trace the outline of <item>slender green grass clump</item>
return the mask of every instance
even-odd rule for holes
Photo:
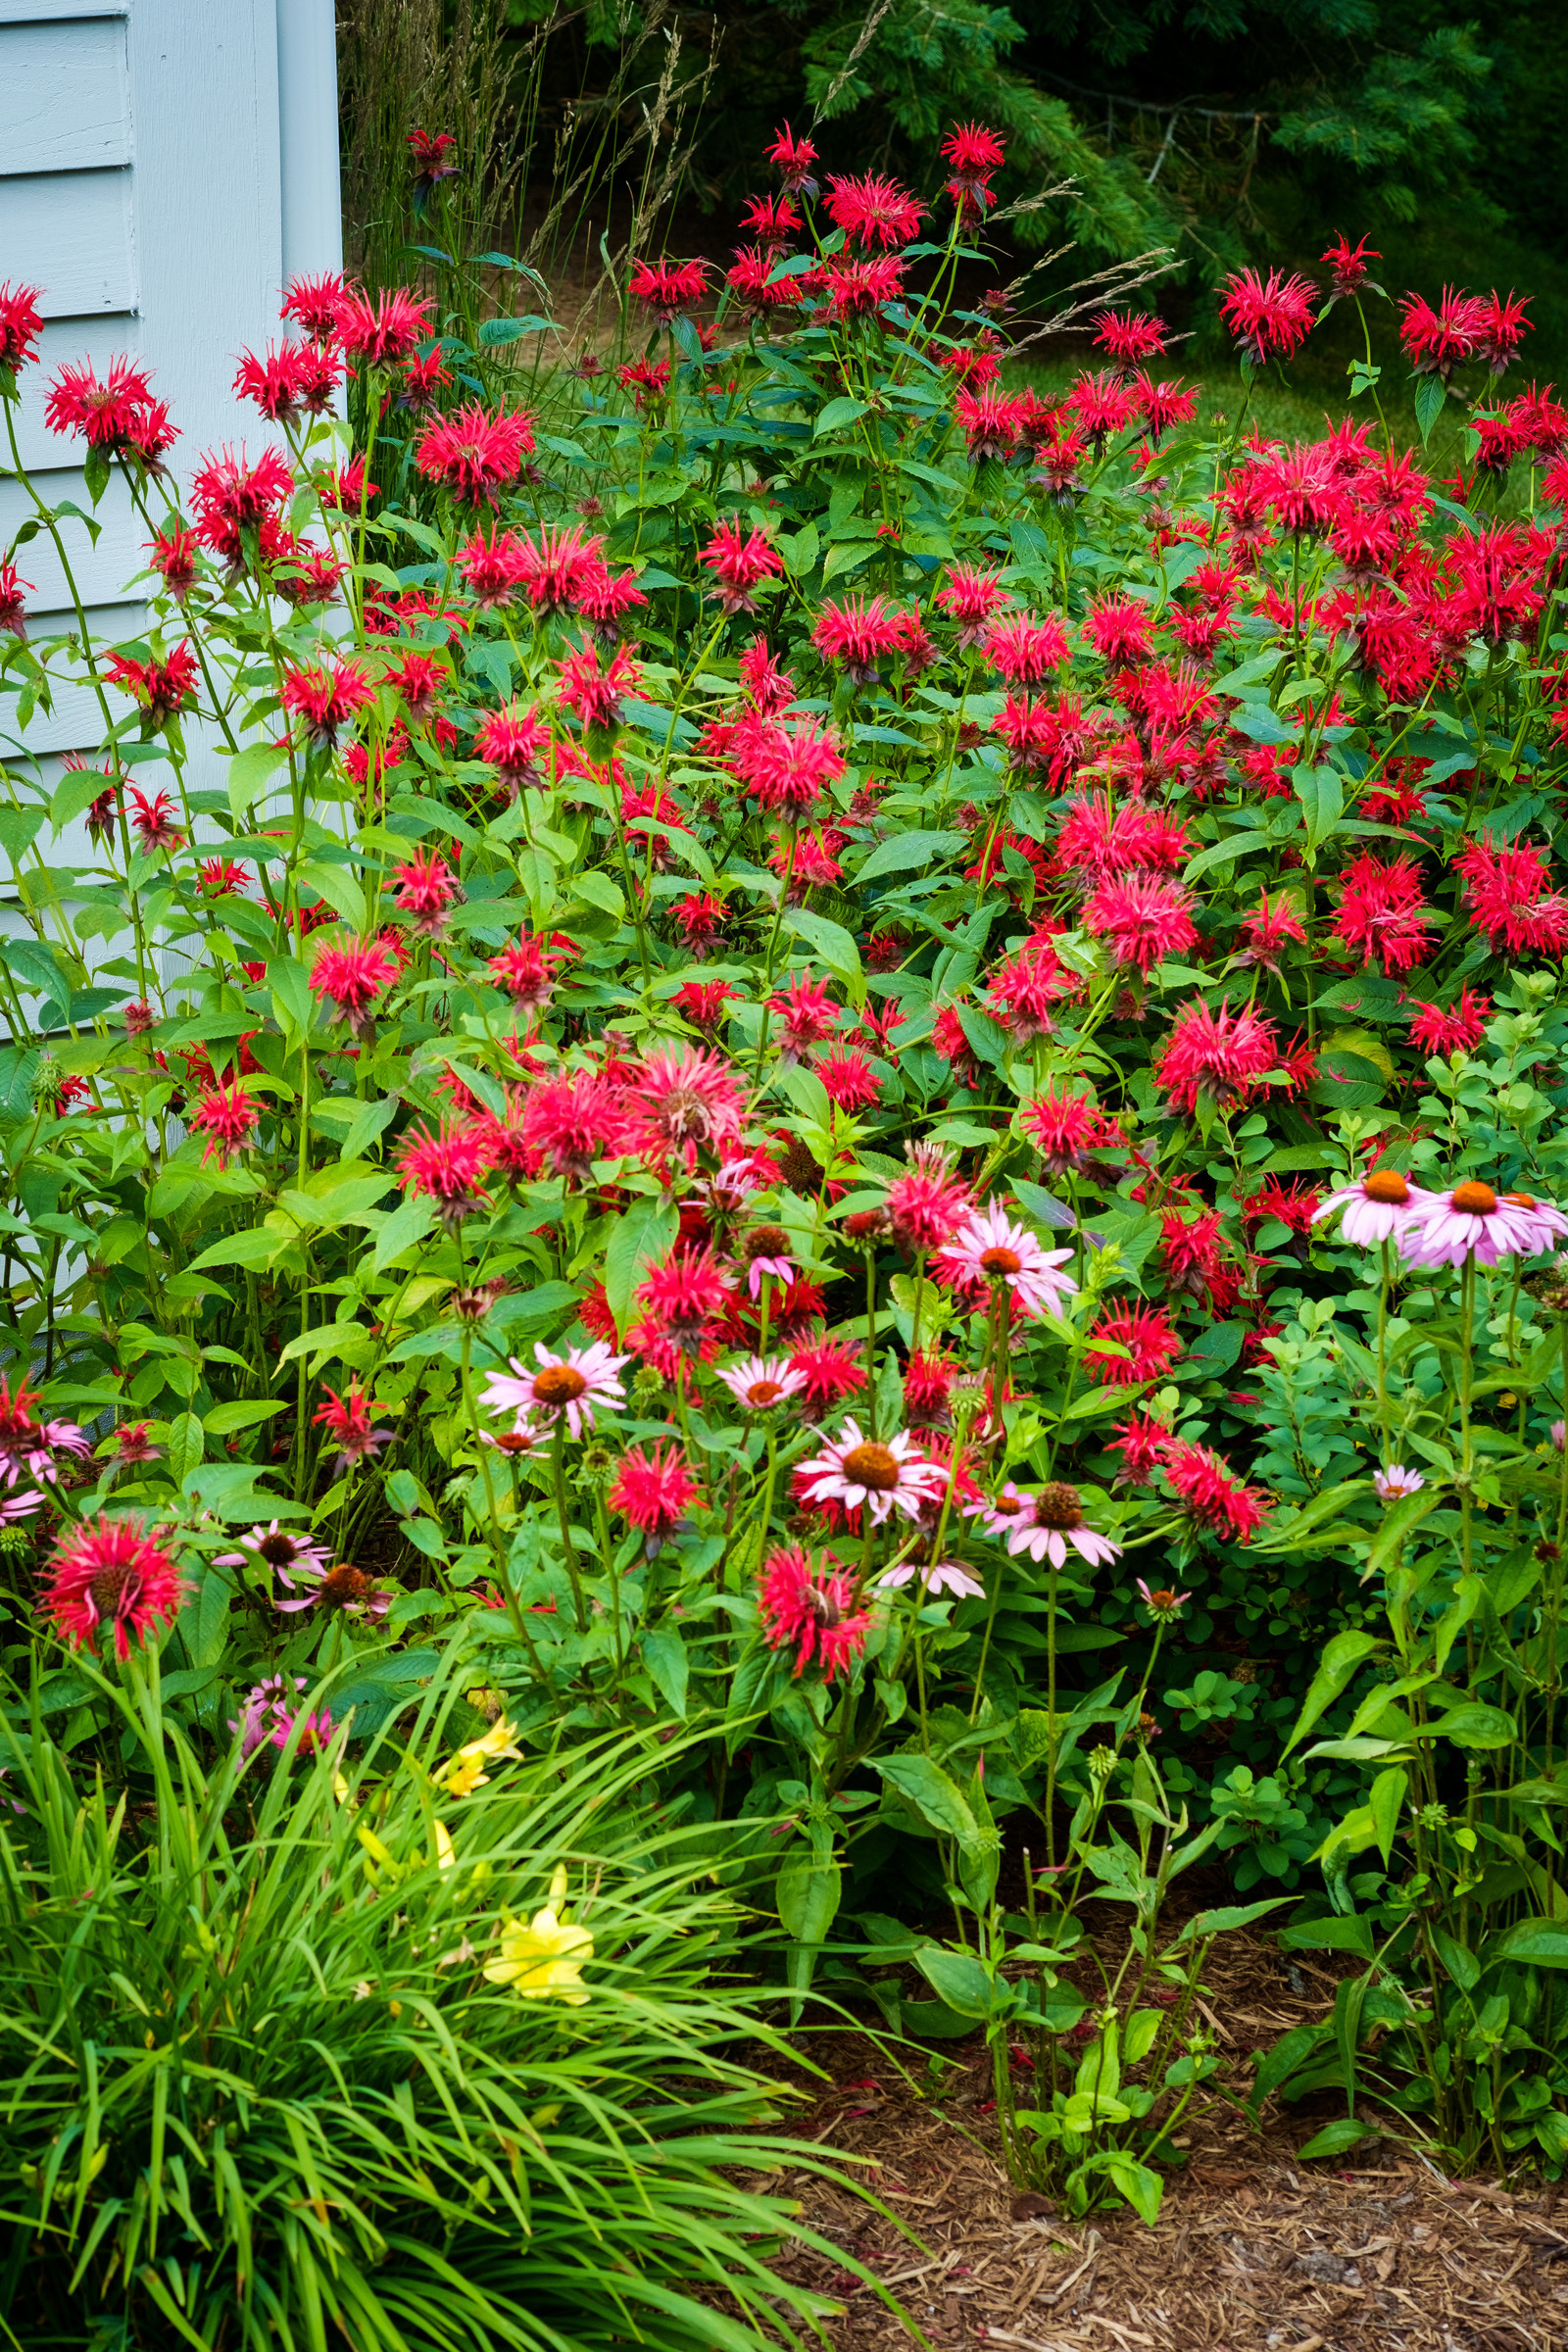
[[[506,1723],[450,1754],[451,1673],[426,1691],[409,1744],[351,1753],[352,1723],[319,1740],[320,1714],[300,1718],[282,1752],[269,1741],[207,1772],[167,1721],[145,1665],[119,1682],[87,1677],[116,1714],[144,1802],[82,1787],[36,1710],[15,1712],[3,1738],[12,1804],[0,1833],[0,2162],[6,2182],[0,2319],[28,2352],[93,2345],[197,2345],[204,2351],[488,2352],[491,2346],[750,2346],[763,2323],[787,2336],[829,2307],[775,2277],[770,2257],[801,2226],[785,2200],[736,2183],[800,2153],[768,2132],[774,2089],[735,2054],[741,2036],[766,2034],[735,1973],[743,1914],[690,1833],[648,1813],[646,1741],[626,1737],[485,1777],[508,1743]]]

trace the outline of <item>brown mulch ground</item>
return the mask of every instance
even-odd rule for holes
[[[1454,2183],[1393,2141],[1365,2142],[1341,2164],[1300,2165],[1295,2152],[1337,2109],[1319,2101],[1313,2113],[1268,2111],[1261,2134],[1222,2107],[1194,2126],[1186,2171],[1169,2177],[1159,2222],[1152,2231],[1124,2208],[1071,2223],[1036,2194],[1017,2195],[999,2164],[988,2060],[981,2042],[946,2044],[935,2057],[848,2030],[810,2034],[806,2046],[832,2085],[803,2070],[796,2079],[807,2097],[792,2128],[822,2150],[870,2160],[863,2178],[887,2214],[803,2170],[771,2175],[765,2186],[800,2200],[804,2220],[860,2263],[905,2309],[903,2320],[855,2273],[803,2250],[788,2259],[791,2276],[842,2303],[842,2316],[825,2324],[836,2352],[902,2352],[915,2328],[934,2347],[994,2346],[1004,2352],[1568,2352],[1568,2195],[1556,2220],[1557,2191],[1507,2193],[1483,2179]],[[1279,1952],[1265,1935],[1229,1937],[1205,1970],[1206,2005],[1227,2056],[1230,2086],[1245,2092],[1251,2054],[1331,2006],[1335,1980],[1324,1971]]]

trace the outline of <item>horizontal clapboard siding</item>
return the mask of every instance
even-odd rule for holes
[[[0,178],[0,248],[13,274],[40,286],[39,309],[44,317],[57,318],[106,313],[130,314],[136,307],[131,216],[131,171],[118,169]],[[5,137],[4,101],[0,101],[0,142]]]
[[[0,24],[0,115],[5,133],[0,145],[0,175],[16,176],[129,166],[131,158],[125,25],[122,16],[63,22]]]

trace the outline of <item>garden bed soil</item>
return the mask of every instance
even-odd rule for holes
[[[904,2320],[856,2273],[801,2248],[785,2259],[787,2273],[843,2304],[825,2329],[836,2352],[903,2352],[913,2325],[935,2347],[995,2347],[997,2352],[1568,2352],[1568,2197],[1547,2184],[1511,2194],[1485,2178],[1455,2182],[1392,2140],[1365,2142],[1339,2163],[1301,2165],[1295,2151],[1341,2109],[1321,2099],[1306,2111],[1267,2109],[1260,2132],[1223,2106],[1194,2125],[1185,2171],[1168,2176],[1160,2219],[1151,2230],[1124,2207],[1069,2222],[1042,2196],[1014,2191],[1000,2163],[988,2056],[981,2041],[945,2044],[928,2069],[923,2051],[848,2029],[810,2034],[804,2045],[829,2082],[804,2069],[794,2078],[805,2101],[790,2129],[820,2151],[849,2155],[885,2213],[803,2169],[771,2175],[766,2187],[799,2200],[804,2222],[841,2247],[904,2306]],[[1230,1936],[1204,1969],[1206,2011],[1220,2037],[1229,2087],[1245,2096],[1254,2054],[1291,2027],[1327,2014],[1335,1980],[1325,1969],[1279,1952],[1266,1934]]]

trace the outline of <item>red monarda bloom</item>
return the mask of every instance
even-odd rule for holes
[[[1425,1054],[1443,1055],[1474,1052],[1485,1032],[1485,1023],[1492,1010],[1492,1000],[1482,992],[1474,992],[1464,983],[1455,1002],[1446,1009],[1418,1001],[1410,1031],[1412,1043]]]
[[[1385,861],[1365,851],[1340,873],[1342,901],[1332,929],[1349,947],[1360,951],[1363,967],[1377,959],[1386,973],[1403,973],[1422,960],[1428,950],[1428,934],[1437,927],[1440,918],[1425,905],[1417,860],[1409,855]]]
[[[1048,1169],[1056,1174],[1081,1170],[1091,1165],[1090,1154],[1098,1150],[1126,1145],[1117,1121],[1106,1116],[1087,1094],[1059,1093],[1049,1087],[1044,1092],[1020,1104],[1019,1124],[1041,1154]]]
[[[537,539],[511,543],[515,548],[515,585],[526,602],[543,616],[579,610],[596,586],[608,576],[603,555],[603,540],[598,534],[586,534],[578,524],[544,528]]]
[[[0,281],[0,368],[14,372],[30,364],[35,356],[37,339],[42,330],[43,320],[36,307],[42,288]]]
[[[865,1385],[864,1361],[858,1348],[842,1341],[826,1339],[819,1334],[793,1351],[789,1367],[803,1376],[800,1396],[808,1411],[822,1414]]]
[[[1051,1007],[1077,985],[1073,975],[1063,967],[1046,936],[1035,936],[998,967],[991,984],[989,1005],[993,1017],[1008,1029],[1015,1041],[1022,1044],[1050,1033],[1054,1025]]]
[[[104,676],[131,696],[144,712],[144,729],[149,732],[164,727],[172,716],[196,706],[197,667],[188,644],[180,644],[163,662],[154,660],[144,663],[130,657],[111,656],[103,663]]]
[[[490,958],[486,968],[492,980],[512,997],[518,1009],[533,1012],[541,1011],[552,996],[553,974],[561,958],[538,940],[524,935]]]
[[[930,1142],[906,1145],[907,1172],[892,1180],[885,1206],[894,1240],[908,1253],[923,1253],[945,1248],[972,1206],[969,1183],[956,1176],[952,1158],[940,1146]]]
[[[1181,1342],[1165,1313],[1159,1308],[1128,1304],[1106,1309],[1095,1324],[1084,1359],[1100,1384],[1112,1387],[1138,1385],[1161,1377],[1182,1352]],[[1127,1350],[1125,1355],[1114,1354],[1096,1343],[1111,1342]]]
[[[875,682],[879,659],[898,650],[902,642],[904,615],[879,594],[825,605],[813,628],[812,643],[825,659],[843,666],[851,679],[859,685]]]
[[[808,136],[795,137],[787,122],[775,135],[773,144],[765,150],[766,160],[774,166],[788,192],[814,198],[817,189],[809,174],[817,159],[817,152]]]
[[[1095,315],[1093,341],[1127,369],[1152,357],[1163,354],[1166,348],[1165,329],[1157,318],[1148,314],[1107,310]]]
[[[769,255],[788,247],[803,224],[802,218],[791,202],[787,192],[779,196],[751,197],[747,199],[739,223],[740,233],[753,240]]]
[[[1239,1478],[1221,1456],[1206,1447],[1171,1438],[1161,1450],[1164,1474],[1196,1526],[1245,1545],[1263,1524],[1270,1506],[1268,1498]]]
[[[861,1655],[870,1622],[868,1611],[855,1608],[854,1579],[837,1569],[814,1570],[809,1553],[793,1546],[772,1551],[764,1565],[759,1603],[764,1639],[769,1647],[795,1649],[797,1679],[814,1662],[827,1683]]]
[[[840,1008],[823,986],[807,975],[799,973],[768,999],[768,1011],[780,1016],[775,1028],[785,1061],[800,1060],[809,1047],[834,1033],[837,1028]]]
[[[1173,424],[1195,420],[1197,411],[1197,394],[1177,381],[1161,380],[1155,383],[1146,371],[1135,378],[1135,387],[1152,444],[1156,449],[1164,433]]]
[[[560,702],[574,713],[585,728],[615,729],[622,723],[624,698],[637,692],[642,680],[638,664],[625,653],[617,649],[608,665],[602,665],[597,650],[592,645],[567,657],[561,665]]]
[[[217,1084],[202,1095],[194,1111],[188,1114],[187,1125],[209,1138],[203,1152],[203,1165],[215,1157],[220,1167],[226,1167],[229,1153],[247,1148],[259,1123],[259,1112],[242,1079],[236,1078],[226,1084]]]
[[[1279,1060],[1278,1039],[1271,1021],[1245,1008],[1233,1013],[1223,1002],[1216,1011],[1198,1002],[1181,1010],[1155,1066],[1155,1081],[1177,1108],[1191,1114],[1201,1096],[1227,1105],[1245,1098]]]
[[[379,941],[356,939],[345,945],[325,945],[318,951],[309,976],[309,988],[336,1007],[336,1017],[346,1019],[357,1029],[365,1023],[377,997],[398,977],[398,965]]]
[[[524,458],[536,448],[530,418],[520,412],[503,411],[492,414],[474,401],[447,416],[432,419],[425,427],[416,448],[416,466],[425,478],[445,488],[454,498],[469,505],[495,504],[500,491],[516,480]]]
[[[1027,613],[995,620],[984,637],[981,649],[985,662],[1010,684],[1037,683],[1069,658],[1069,644],[1065,630],[1054,614],[1043,621]]]
[[[122,1662],[127,1660],[132,1641],[140,1642],[176,1616],[186,1592],[178,1571],[162,1543],[170,1532],[134,1518],[115,1520],[103,1516],[77,1525],[59,1543],[46,1572],[39,1605],[59,1637],[74,1646],[98,1650],[102,1630],[111,1627],[116,1654]]]
[[[443,1224],[450,1232],[487,1201],[481,1177],[489,1159],[485,1128],[446,1124],[435,1134],[416,1131],[406,1138],[397,1156],[401,1182],[406,1192],[431,1200]]]
[[[285,344],[276,349],[270,345],[265,360],[248,351],[241,358],[233,387],[236,395],[252,402],[269,421],[288,423],[303,416],[319,416],[327,413],[343,372],[337,358],[314,345]]]
[[[852,1113],[868,1106],[880,1099],[881,1084],[864,1054],[857,1047],[851,1045],[836,1049],[818,1058],[813,1066],[831,1100],[841,1108]]]
[[[90,447],[111,454],[129,454],[144,441],[148,423],[162,405],[155,402],[146,370],[123,356],[112,360],[106,377],[100,382],[90,362],[65,366],[49,387],[45,405],[45,421],[50,431],[83,433]]]
[[[629,293],[658,320],[665,324],[696,307],[703,299],[707,289],[708,264],[703,258],[680,263],[662,261],[656,264],[641,262],[634,266],[629,282]]]
[[[489,764],[514,799],[520,788],[541,782],[541,762],[549,753],[551,742],[550,730],[536,712],[512,705],[489,714],[474,735],[474,756]]]
[[[730,1294],[721,1268],[710,1248],[685,1247],[674,1250],[667,1258],[651,1268],[635,1294],[638,1301],[647,1306],[660,1331],[685,1352],[698,1348],[710,1323],[722,1316],[730,1304]]]
[[[1353,249],[1343,234],[1321,257],[1322,266],[1329,271],[1331,295],[1339,297],[1356,293],[1369,281],[1369,262],[1383,258],[1378,251],[1369,247],[1364,236]]]
[[[1199,934],[1191,918],[1193,896],[1180,883],[1146,874],[1132,873],[1103,881],[1083,910],[1084,927],[1105,939],[1113,958],[1146,974],[1160,958],[1188,952],[1197,945]]]
[[[715,523],[711,539],[699,561],[713,572],[716,593],[726,614],[750,613],[758,610],[751,592],[763,578],[783,573],[782,558],[760,529],[747,530],[736,517],[720,517]]]
[[[749,1095],[730,1064],[720,1055],[683,1045],[646,1054],[623,1098],[629,1139],[625,1148],[638,1151],[661,1164],[679,1158],[691,1173],[701,1151],[725,1159],[742,1151]]]
[[[286,287],[279,317],[295,323],[317,343],[327,344],[338,339],[338,318],[346,290],[341,275],[333,272],[313,276],[299,276]]]
[[[979,644],[987,633],[987,627],[996,612],[1010,602],[1010,593],[1001,585],[1000,573],[956,562],[949,566],[947,579],[936,592],[932,602],[957,624],[956,644],[959,650],[968,650]]]
[[[1006,395],[992,387],[976,391],[960,390],[955,398],[955,419],[965,435],[970,459],[977,465],[987,460],[1007,460],[1027,437],[1034,407],[1031,395]]]
[[[358,662],[346,661],[336,666],[324,660],[318,666],[286,670],[280,691],[284,710],[304,720],[307,738],[313,750],[329,750],[335,746],[338,732],[357,712],[375,700],[376,689],[367,670]]]
[[[1153,623],[1148,606],[1136,600],[1113,594],[1090,600],[1084,628],[1096,652],[1107,662],[1119,663],[1140,659],[1151,653],[1153,645]]]
[[[1296,904],[1288,895],[1281,894],[1271,903],[1266,893],[1261,893],[1256,910],[1243,920],[1242,930],[1245,944],[1238,958],[1244,963],[1254,962],[1276,973],[1280,970],[1280,958],[1288,943],[1305,944],[1306,938]]]
[[[21,579],[14,562],[0,563],[0,631],[21,638],[25,637],[24,589],[31,588],[34,583]]]
[[[829,317],[837,320],[869,316],[902,298],[904,291],[904,265],[891,257],[858,261],[832,261],[825,270]]]
[[[432,332],[429,301],[416,299],[407,287],[380,291],[373,301],[360,288],[341,293],[334,307],[334,328],[347,353],[373,367],[388,367],[403,362]],[[297,309],[287,314],[305,322]]]
[[[1240,345],[1243,357],[1254,366],[1262,366],[1271,356],[1289,356],[1305,338],[1313,325],[1315,290],[1307,279],[1270,270],[1265,280],[1254,269],[1245,269],[1229,275],[1219,310]]]
[[[1414,374],[1436,372],[1446,383],[1455,364],[1476,354],[1480,336],[1483,307],[1475,297],[1445,286],[1436,311],[1416,292],[1403,296],[1400,338]]]
[[[462,887],[440,851],[416,850],[410,859],[395,869],[392,879],[396,883],[395,903],[401,911],[412,917],[412,928],[422,937],[440,937],[446,926],[447,909],[463,897]]]
[[[182,602],[198,578],[198,545],[195,533],[181,524],[175,524],[149,543],[150,565],[162,578],[166,592],[177,602]]]
[[[678,1447],[656,1444],[650,1452],[637,1446],[627,1447],[608,1497],[609,1507],[646,1534],[651,1553],[658,1549],[686,1514],[697,1497],[697,1489]]]
[[[1453,869],[1462,876],[1473,922],[1484,933],[1494,953],[1528,950],[1556,956],[1568,946],[1568,897],[1551,889],[1549,869],[1544,853],[1523,840],[1498,848],[1485,834],[1454,858]]]
[[[1112,435],[1126,430],[1140,413],[1137,398],[1123,378],[1114,370],[1105,370],[1098,374],[1084,374],[1077,379],[1067,394],[1067,402],[1077,416],[1080,430],[1098,450]]]
[[[550,1172],[578,1182],[590,1174],[595,1159],[621,1153],[625,1127],[622,1090],[595,1071],[578,1071],[539,1081],[529,1092],[523,1103],[520,1125],[525,1144],[541,1153]]]
[[[844,231],[847,243],[858,242],[865,252],[875,247],[885,253],[900,249],[914,237],[925,208],[893,180],[869,174],[858,177],[830,176],[825,207],[836,227]]]
[[[339,1446],[335,1464],[341,1472],[365,1457],[375,1458],[393,1432],[372,1427],[372,1414],[386,1407],[366,1396],[357,1375],[350,1377],[346,1397],[326,1387],[326,1402],[312,1416],[313,1424],[322,1426]],[[301,1607],[307,1603],[283,1604]]]
[[[709,893],[694,893],[675,901],[670,910],[672,918],[686,946],[699,961],[722,930],[727,919],[728,911],[724,901]]]
[[[737,773],[765,808],[787,810],[798,816],[814,809],[844,772],[846,762],[833,733],[809,717],[788,723],[764,722],[737,732],[732,755]]]

